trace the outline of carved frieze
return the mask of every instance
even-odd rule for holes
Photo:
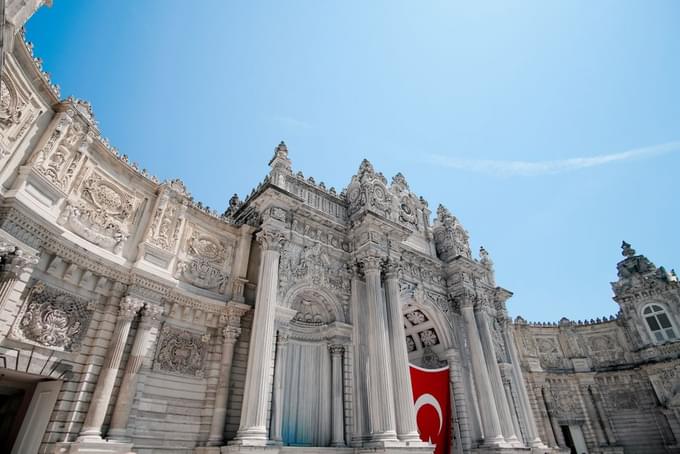
[[[81,298],[48,286],[41,282],[37,282],[31,289],[24,307],[17,318],[18,321],[12,332],[14,338],[31,342],[46,347],[63,351],[73,351],[78,349],[81,341],[85,335],[94,311],[94,304]]]
[[[197,333],[171,325],[165,324],[162,328],[158,343],[158,346],[154,363],[154,369],[175,374],[195,376],[202,377],[204,373],[204,360],[208,347],[209,336],[204,334]]]

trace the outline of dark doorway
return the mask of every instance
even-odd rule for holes
[[[573,440],[571,434],[569,427],[570,426],[564,425],[560,425],[561,428],[565,442],[567,446],[570,450],[571,454],[578,454]]]
[[[32,398],[35,386],[35,382],[30,382],[12,379],[4,375],[0,375],[0,452],[10,453],[13,446],[27,410]]]

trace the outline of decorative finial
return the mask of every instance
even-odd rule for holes
[[[632,257],[637,254],[636,253],[635,249],[632,248],[630,244],[625,241],[623,241],[621,247],[622,251],[622,255],[625,257]]]

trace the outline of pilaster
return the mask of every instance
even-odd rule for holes
[[[110,427],[107,439],[126,442],[131,439],[127,427],[137,386],[139,371],[151,347],[155,343],[163,312],[162,304],[145,303],[142,313],[141,320],[137,329],[132,349],[129,356],[112,415]]]

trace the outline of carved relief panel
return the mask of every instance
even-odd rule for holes
[[[87,240],[116,254],[120,253],[125,242],[130,235],[139,203],[139,199],[96,170],[92,169],[82,183],[76,181],[76,196],[67,201],[57,222]]]
[[[564,355],[557,337],[555,336],[544,336],[538,335],[535,339],[540,361],[542,367],[547,368],[559,368],[564,367]]]
[[[76,351],[89,326],[95,307],[94,303],[55,288],[48,286],[41,282],[36,282],[30,290],[26,301],[16,320],[12,333],[13,338],[60,351]]]
[[[182,375],[188,375],[198,377],[202,377],[204,373],[204,361],[208,348],[208,344],[210,337],[208,334],[201,334],[191,331],[170,325],[166,323],[163,327],[161,331],[154,363],[154,369],[165,372]]]
[[[283,296],[295,283],[306,282],[313,286],[319,286],[346,296],[350,293],[350,285],[349,274],[344,263],[336,257],[329,253],[328,246],[318,242],[311,244],[303,245],[292,242],[287,242],[281,254],[279,274],[279,291]]]
[[[203,289],[224,293],[231,270],[231,264],[235,247],[235,242],[219,238],[200,229],[196,225],[191,225],[188,236],[175,272],[175,277],[190,284]]]
[[[8,57],[5,61],[4,71],[0,80],[0,162],[5,161],[11,155],[12,151],[21,140],[39,116],[41,107],[38,103],[37,98],[32,95],[27,85],[23,84],[14,68],[13,60]]]
[[[604,365],[622,362],[624,359],[624,352],[613,334],[605,333],[591,335],[586,337],[586,342],[589,355],[592,360],[594,365]]]
[[[92,137],[88,127],[78,119],[74,118],[75,114],[72,110],[65,112],[58,113],[57,123],[44,144],[37,153],[33,161],[33,167],[40,174],[54,187],[63,192],[67,193],[75,176],[84,163],[87,149],[92,141]]]
[[[186,210],[186,200],[170,196],[166,193],[162,193],[150,226],[146,236],[146,241],[151,244],[167,252],[174,252],[179,240]]]

